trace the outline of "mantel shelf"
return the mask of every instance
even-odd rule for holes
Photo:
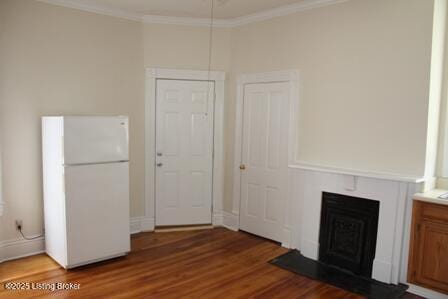
[[[296,162],[289,165],[289,168],[298,169],[330,173],[363,177],[385,180],[394,181],[406,182],[411,183],[422,183],[428,180],[427,178],[414,176],[410,176],[390,173],[372,172],[365,171],[345,168],[340,168],[307,163],[303,162]]]

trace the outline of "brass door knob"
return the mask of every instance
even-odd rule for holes
[[[246,168],[247,167],[243,164],[241,164],[239,168],[241,169],[239,170],[245,170]]]

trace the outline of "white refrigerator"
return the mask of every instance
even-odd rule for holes
[[[130,251],[129,190],[129,181],[128,118],[124,116],[104,117],[51,116],[42,118],[43,177],[46,253],[66,269],[124,255]]]

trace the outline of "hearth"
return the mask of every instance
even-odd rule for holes
[[[381,202],[373,200],[348,196],[334,193],[322,192],[322,203],[319,239],[319,261],[329,265],[338,267],[364,277],[371,277],[376,245],[378,226],[379,206]]]

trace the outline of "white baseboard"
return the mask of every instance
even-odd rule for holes
[[[213,214],[212,221],[213,226],[223,226],[223,215],[221,214]]]
[[[307,238],[302,238],[301,243],[301,253],[306,257],[314,260],[318,260],[318,258],[319,244]]]
[[[42,237],[32,240],[16,239],[18,240],[9,240],[0,242],[0,263],[6,261],[11,260],[42,253],[45,251],[45,242],[44,237]]]
[[[409,286],[408,292],[413,294],[427,298],[434,299],[448,299],[448,295],[443,294],[435,291],[418,286],[412,284],[408,284]]]
[[[155,225],[155,223],[154,218],[146,217],[143,216],[139,217],[135,217],[131,218],[130,223],[130,233],[133,234],[144,232],[154,231]]]
[[[227,228],[234,231],[238,231],[239,229],[239,216],[235,214],[227,212],[223,212],[223,221],[222,225]]]
[[[4,261],[16,259],[45,252],[45,241],[43,237],[33,240],[22,240],[24,239],[11,240],[0,242],[0,263]],[[130,233],[133,234],[144,232],[154,231],[155,225],[154,218],[141,216],[139,217],[134,217],[130,219]],[[224,212],[224,214],[217,214],[213,215],[213,225],[218,226],[223,226],[232,230],[237,231],[238,229],[238,216],[233,214]]]
[[[45,240],[43,236],[34,240],[30,240],[20,239],[12,240],[0,241],[0,263],[5,261],[12,260],[28,256],[39,254],[45,252]],[[153,231],[154,229],[154,219],[146,217],[135,217],[130,219],[130,230],[131,234],[142,232]]]
[[[292,232],[290,228],[283,227],[283,240],[281,243],[282,247],[284,247],[290,249],[295,249],[292,243],[293,243],[292,236]]]
[[[375,258],[373,262],[372,277],[372,278],[385,283],[391,283],[395,284],[399,282],[398,281],[393,279],[392,274],[392,267],[393,267],[391,263]]]

